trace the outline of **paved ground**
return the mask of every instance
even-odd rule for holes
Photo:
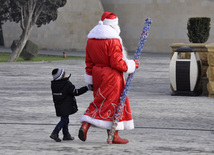
[[[88,138],[86,142],[83,142],[78,139],[78,130],[80,126],[79,120],[89,104],[92,100],[92,93],[90,92],[81,96],[77,97],[79,109],[77,114],[70,116],[70,132],[75,137],[75,141],[57,143],[50,139],[49,136],[55,125],[60,120],[55,115],[54,109],[51,96],[50,83],[52,79],[51,74],[52,69],[56,67],[62,67],[72,74],[71,80],[77,87],[84,86],[84,60],[56,61],[52,62],[16,63],[0,63],[0,154],[5,155],[60,155],[77,154],[75,155],[97,154],[108,155],[112,154],[157,155],[201,155],[214,154],[214,123],[213,119],[214,113],[214,100],[205,96],[194,97],[174,96],[170,95],[168,68],[170,54],[153,54],[143,53],[140,62],[140,67],[135,74],[129,94],[132,111],[135,123],[135,129],[133,130],[120,132],[121,137],[129,139],[130,143],[123,145],[108,145],[106,142],[107,136],[105,130],[97,128],[91,128],[88,133]]]

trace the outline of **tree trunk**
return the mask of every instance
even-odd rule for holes
[[[22,34],[19,41],[18,42],[17,46],[15,47],[14,52],[13,50],[8,60],[6,61],[11,62],[16,62],[20,55],[23,49],[24,48],[29,37],[29,35],[32,29],[32,26],[27,29],[23,30]]]
[[[3,35],[3,31],[1,23],[0,24],[0,46],[4,46],[4,40]]]

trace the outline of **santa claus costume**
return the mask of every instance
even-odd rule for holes
[[[131,73],[135,71],[137,64],[134,60],[128,60],[126,56],[126,52],[123,46],[121,37],[119,36],[120,32],[120,28],[118,24],[118,20],[117,16],[113,13],[109,12],[104,12],[98,24],[90,31],[88,35],[88,39],[86,47],[86,56],[85,60],[86,68],[85,81],[89,84],[93,84],[93,91],[94,101],[90,103],[90,104],[81,119],[82,126],[80,127],[79,134],[79,138],[83,141],[85,141],[87,137],[87,132],[91,124],[92,125],[101,128],[107,129],[108,133],[111,128],[114,117],[115,112],[119,103],[121,94],[125,86],[125,82],[123,74],[124,72]],[[118,130],[129,130],[134,128],[134,124],[128,97],[127,97],[122,115],[117,127],[114,138],[113,143],[119,144],[123,144],[128,143],[128,140],[120,138],[118,135]]]

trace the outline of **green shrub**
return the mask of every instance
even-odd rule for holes
[[[37,45],[31,41],[29,39],[26,43],[26,44],[20,55],[24,60],[31,60],[35,57],[37,56],[38,52],[38,45]]]
[[[25,60],[31,60],[35,57],[37,56],[38,52],[38,45],[37,45],[31,41],[29,39],[26,43],[26,44],[21,53],[20,56],[21,57]],[[11,46],[11,50],[14,51],[14,50],[17,46],[18,42],[18,40],[14,40]]]
[[[208,17],[191,17],[193,18],[189,18],[187,25],[188,34],[187,32],[187,34],[189,38],[189,41],[193,43],[204,43],[208,40],[209,36],[210,28],[210,23],[211,19]]]

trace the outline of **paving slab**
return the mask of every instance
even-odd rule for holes
[[[78,155],[95,154],[109,155],[117,154],[124,155],[128,154],[139,155],[200,155],[214,154],[214,123],[213,119],[214,113],[214,99],[206,96],[191,97],[183,96],[171,96],[170,92],[169,71],[170,54],[143,53],[140,59],[140,67],[136,72],[130,90],[129,95],[135,126],[135,130],[121,131],[120,133],[121,137],[129,139],[129,143],[125,145],[110,145],[106,143],[107,135],[106,130],[93,127],[89,129],[87,141],[83,142],[78,139],[78,132],[80,125],[80,118],[92,100],[92,91],[77,97],[79,111],[75,114],[70,116],[70,126],[69,124],[70,133],[75,137],[75,141],[64,141],[57,143],[51,139],[49,137],[59,119],[55,114],[50,87],[50,81],[52,80],[51,71],[56,67],[61,67],[72,74],[71,79],[72,83],[78,87],[85,86],[84,79],[85,69],[84,59],[77,60],[42,62],[0,63],[0,154],[5,155],[68,155],[73,154]]]

